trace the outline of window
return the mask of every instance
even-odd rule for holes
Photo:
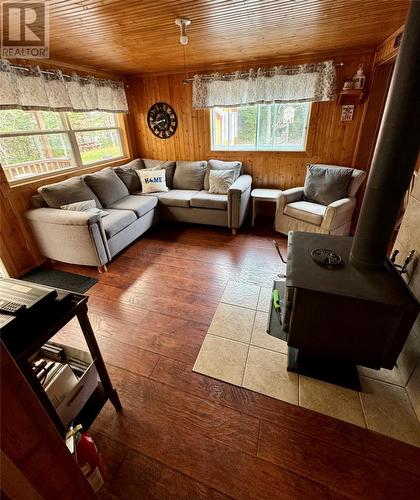
[[[123,158],[125,154],[122,138],[123,131],[120,125],[120,119],[117,114],[97,111],[89,112],[64,112],[42,111],[0,110],[0,162],[9,182],[19,181],[67,169],[77,168],[99,164],[107,161]]]
[[[212,109],[211,120],[212,150],[254,150],[301,151],[305,150],[307,132],[310,107],[310,103],[298,103],[286,104],[261,104],[246,106],[225,108],[217,107]]]

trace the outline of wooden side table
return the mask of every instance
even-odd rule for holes
[[[281,190],[275,189],[254,189],[251,191],[252,203],[252,227],[254,224],[256,214],[257,202],[261,201],[268,202],[273,202],[277,203],[279,197],[281,193]]]
[[[75,317],[77,318],[93,361],[95,364],[100,381],[97,387],[83,407],[75,420],[83,425],[84,431],[89,428],[109,398],[117,412],[122,408],[118,394],[111,381],[105,364],[88,317],[88,296],[75,293],[70,293],[57,289],[58,297],[48,305],[48,310],[42,309],[29,310],[10,326],[1,329],[1,341],[14,360],[60,434],[64,437],[67,429],[61,421],[53,405],[33,371],[29,359],[34,354],[69,322]],[[10,279],[4,279],[12,284],[25,285],[25,281]],[[30,286],[34,286],[34,283],[26,283]]]

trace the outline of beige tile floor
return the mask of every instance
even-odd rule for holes
[[[405,378],[406,366],[396,367],[392,370],[382,370],[378,371],[360,367],[359,372],[362,388],[361,393],[287,371],[287,343],[267,334],[266,329],[271,291],[270,287],[257,285],[258,279],[253,279],[248,283],[240,279],[236,281],[229,281],[217,309],[194,366],[194,371],[225,381],[286,402],[304,407],[330,416],[392,437],[420,447],[420,424],[405,388]],[[260,284],[267,284],[262,279]]]

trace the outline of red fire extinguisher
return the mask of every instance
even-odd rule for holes
[[[82,426],[78,425],[73,429],[70,428],[66,437],[67,439],[74,437],[75,442],[74,451],[75,458],[80,468],[95,492],[99,491],[104,482],[104,468],[101,456],[91,436],[86,432],[81,432]]]

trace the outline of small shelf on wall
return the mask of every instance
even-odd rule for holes
[[[361,103],[363,99],[364,95],[364,89],[350,89],[348,90],[343,90],[338,94],[337,101],[337,105],[356,105]]]

